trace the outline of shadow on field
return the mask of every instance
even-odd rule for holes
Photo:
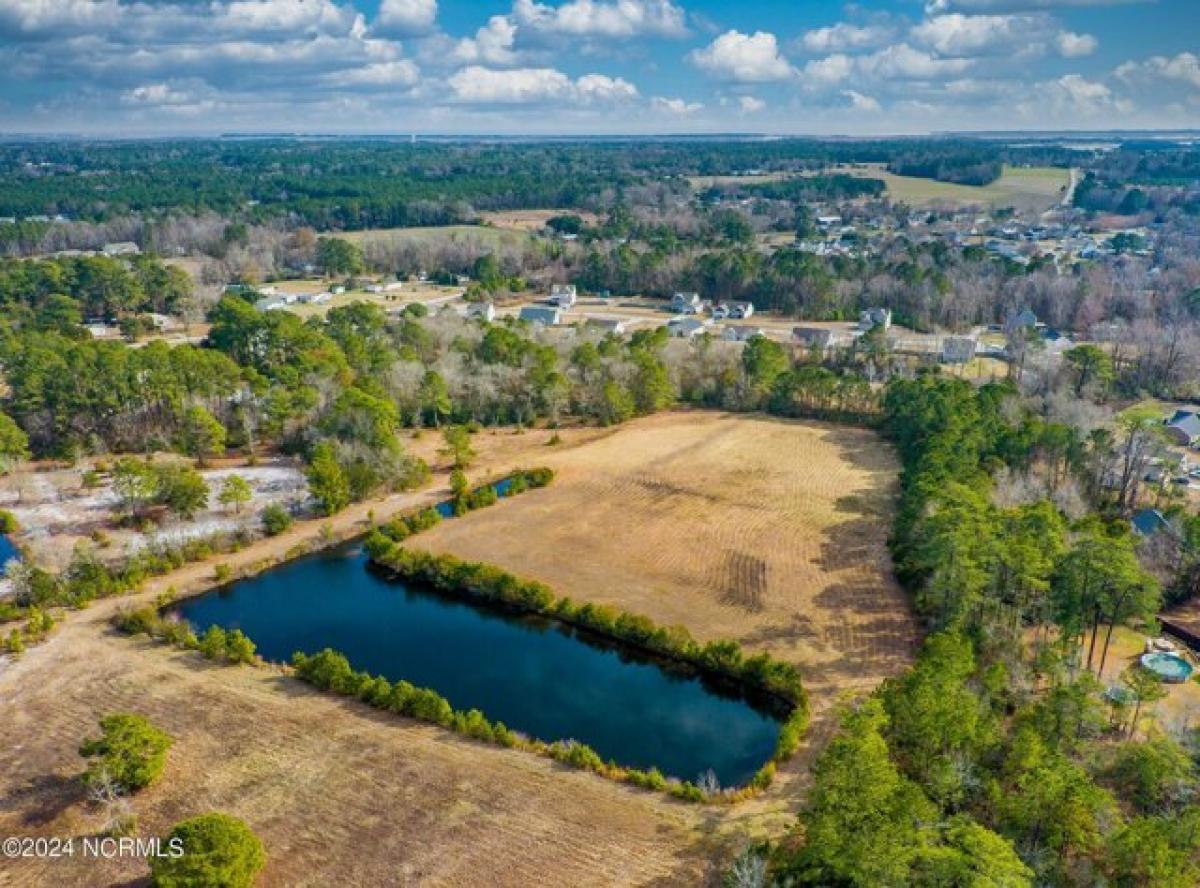
[[[833,502],[842,520],[826,529],[815,566],[837,580],[814,596],[815,613],[793,613],[788,621],[760,628],[742,640],[751,646],[800,640],[820,655],[802,666],[804,684],[826,699],[839,691],[869,689],[883,679],[902,670],[912,661],[921,635],[908,595],[896,583],[885,539],[891,528],[897,491],[897,462],[872,430],[815,421],[803,422],[826,430],[841,459],[865,475],[865,481],[855,489],[847,489]],[[789,424],[797,421],[763,416],[762,422]],[[815,700],[818,705],[832,700]]]
[[[26,827],[37,827],[51,823],[70,807],[84,803],[86,799],[86,793],[78,774],[67,777],[53,774],[45,774],[31,777],[0,798],[0,811],[23,811],[20,822]]]

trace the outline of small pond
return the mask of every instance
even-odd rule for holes
[[[0,575],[2,575],[4,568],[10,560],[16,559],[20,559],[20,554],[16,547],[7,535],[0,534]]]
[[[661,664],[555,622],[487,608],[391,580],[370,569],[359,544],[349,544],[306,557],[178,605],[176,611],[201,632],[212,624],[244,630],[267,660],[289,661],[295,651],[314,653],[328,646],[345,654],[354,668],[437,690],[459,709],[475,708],[515,730],[546,741],[572,739],[589,745],[605,759],[640,768],[657,767],[669,776],[692,780],[711,767],[724,787],[743,784],[772,756],[780,724],[771,712],[678,666]]]

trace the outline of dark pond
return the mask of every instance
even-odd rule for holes
[[[476,708],[516,730],[547,741],[570,738],[593,747],[603,758],[642,768],[659,767],[666,775],[692,780],[711,767],[724,787],[744,783],[771,756],[778,734],[778,720],[729,691],[550,621],[485,608],[386,579],[371,570],[356,543],[309,556],[179,605],[178,612],[200,631],[213,624],[244,630],[267,660],[287,661],[296,650],[311,654],[328,646],[345,654],[355,668],[435,689],[459,709]]]

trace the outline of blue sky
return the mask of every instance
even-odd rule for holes
[[[747,131],[789,134],[888,134],[970,129],[1200,128],[1200,2],[1196,0],[866,0],[845,4],[798,0],[508,0],[0,0],[0,131],[146,135],[278,130],[341,133],[634,133]]]

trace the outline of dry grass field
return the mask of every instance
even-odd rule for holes
[[[933,179],[894,175],[878,164],[864,164],[851,167],[835,168],[833,172],[879,179],[885,182],[888,197],[894,201],[923,206],[1011,206],[1021,210],[1045,210],[1061,201],[1071,181],[1070,171],[1062,168],[1006,166],[1000,178],[987,186],[971,186],[937,181]]]
[[[97,832],[102,820],[80,794],[78,744],[95,733],[97,717],[116,710],[144,713],[176,738],[162,781],[134,798],[141,836],[162,835],[176,820],[212,809],[243,817],[263,839],[270,858],[259,885],[696,885],[713,883],[715,862],[747,835],[780,834],[801,802],[804,781],[796,779],[830,727],[819,717],[810,743],[766,795],[728,809],[692,806],[604,780],[521,752],[488,747],[312,690],[272,668],[216,667],[194,655],[114,634],[106,621],[121,601],[110,600],[69,616],[47,641],[0,668],[0,835],[83,836]],[[566,428],[552,448],[548,431],[481,433],[472,478],[494,477],[517,466],[551,464],[561,473],[555,484],[443,525],[420,539],[421,545],[494,560],[520,573],[540,576],[574,597],[616,602],[666,622],[684,623],[699,637],[733,636],[801,663],[819,708],[841,690],[867,688],[908,662],[916,631],[903,598],[888,574],[884,547],[895,467],[888,449],[869,431],[712,413],[677,413],[644,419],[613,430]],[[0,886],[138,885],[147,868],[138,860],[5,861]],[[335,538],[361,532],[370,511],[378,521],[444,497],[447,477],[437,435],[427,433],[407,445],[441,463],[430,488],[351,508],[328,523]],[[324,521],[312,521],[221,560],[238,573],[318,536]],[[169,585],[186,594],[212,584],[214,563],[186,567],[153,583],[138,598],[146,602]]]
[[[697,176],[687,177],[688,184],[694,191],[701,191],[709,188],[759,184],[782,181],[795,174],[784,172],[754,174]]]
[[[420,245],[449,245],[458,244],[492,248],[521,245],[529,242],[530,235],[529,231],[517,228],[506,228],[476,225],[452,225],[448,226],[372,229],[340,233],[339,237],[363,246],[371,242],[396,244],[409,243]]]
[[[194,655],[110,634],[98,608],[81,615],[0,677],[0,835],[94,835],[103,825],[79,791],[79,742],[96,732],[96,717],[116,710],[143,713],[175,738],[163,779],[134,799],[141,836],[163,835],[175,821],[211,809],[244,817],[264,840],[270,859],[259,885],[279,886],[696,884],[708,860],[696,825],[701,812],[521,753],[470,743],[442,730],[380,714],[358,704],[316,692],[271,670],[212,666]],[[147,870],[138,860],[97,861],[70,859],[0,863],[0,886],[106,886],[131,884]]]
[[[479,214],[484,222],[497,228],[536,233],[541,232],[548,220],[561,215],[577,215],[588,225],[598,224],[599,216],[592,212],[568,209],[530,209],[528,210],[510,210],[483,212]]]
[[[559,473],[554,485],[434,528],[413,542],[416,547],[496,564],[542,581],[573,599],[606,603],[649,616],[662,624],[684,624],[698,639],[731,638],[799,664],[819,710],[845,690],[871,687],[909,662],[917,632],[904,596],[890,574],[886,544],[896,466],[890,451],[872,432],[828,425],[705,412],[664,414],[639,421],[612,435],[543,459]]]

